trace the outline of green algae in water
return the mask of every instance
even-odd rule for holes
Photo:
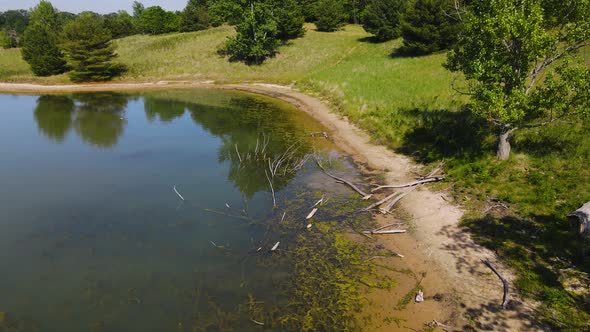
[[[341,159],[326,142],[311,139],[308,134],[322,128],[303,113],[274,99],[229,91],[193,90],[136,94],[104,93],[34,96],[2,96],[0,131],[0,182],[3,188],[0,192],[0,265],[3,278],[0,284],[0,307],[7,313],[0,330],[21,331],[211,331],[276,329],[285,330],[342,330],[359,329],[353,314],[361,306],[360,283],[387,286],[387,281],[362,278],[374,268],[365,262],[366,248],[351,241],[345,233],[371,221],[368,217],[354,214],[363,204],[344,187],[323,176],[311,162],[293,171],[285,171],[273,179],[278,207],[273,207],[265,171],[268,161],[297,143],[297,150],[288,168],[316,149]],[[324,193],[331,198],[315,215],[312,228],[307,230],[305,218],[311,205]],[[334,166],[353,175],[358,173],[346,159]],[[171,188],[175,185],[186,200],[181,201]],[[268,250],[277,241],[282,243],[275,253]],[[268,142],[263,156],[259,155],[261,142]]]

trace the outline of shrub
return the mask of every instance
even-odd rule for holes
[[[319,31],[323,31],[330,32],[335,31],[341,28],[345,23],[347,16],[345,12],[343,3],[339,0],[320,0],[317,4],[316,10],[316,14],[317,18],[315,22],[316,26]]]
[[[363,11],[361,20],[363,28],[368,32],[373,34],[378,41],[385,41],[395,39],[401,36],[401,29],[402,15],[406,9],[407,0],[372,0]]]

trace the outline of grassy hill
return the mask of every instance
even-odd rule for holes
[[[441,66],[447,55],[442,54],[420,57],[391,57],[392,52],[401,42],[373,43],[366,32],[357,26],[347,26],[341,31],[330,33],[317,32],[308,24],[306,36],[281,47],[278,55],[260,66],[247,66],[239,62],[231,63],[217,54],[217,50],[233,32],[233,28],[224,26],[200,32],[157,36],[134,36],[117,40],[119,61],[127,65],[130,71],[119,80],[127,81],[184,80],[207,79],[223,82],[256,82],[292,84],[303,90],[330,100],[339,112],[370,132],[377,141],[424,163],[433,163],[445,158],[452,196],[471,211],[463,222],[481,243],[495,250],[517,273],[515,285],[524,294],[542,302],[539,314],[548,324],[560,329],[590,330],[590,294],[573,290],[566,285],[573,281],[585,282],[583,273],[571,275],[571,271],[590,272],[590,258],[583,242],[569,229],[564,216],[590,199],[590,168],[587,163],[590,158],[590,125],[585,122],[557,123],[547,127],[517,132],[514,138],[514,154],[508,162],[499,162],[494,159],[495,129],[462,109],[466,99],[452,89],[452,82],[462,83],[461,78],[450,73]],[[67,82],[65,75],[47,78],[35,78],[20,57],[18,50],[0,50],[0,81],[55,83]],[[506,205],[507,209],[488,209],[499,201]],[[590,65],[590,50],[586,49],[582,55]],[[441,189],[449,187],[449,183],[443,183]]]

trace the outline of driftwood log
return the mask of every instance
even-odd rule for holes
[[[578,230],[581,235],[587,239],[590,239],[590,201],[577,210],[571,213],[567,216],[570,223],[574,228]]]

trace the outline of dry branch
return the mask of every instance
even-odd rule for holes
[[[357,187],[357,186],[350,182],[342,178],[333,175],[327,172],[321,164],[317,158],[316,157],[316,162],[319,168],[328,176],[339,182],[347,185],[350,187],[362,196],[363,196],[363,200],[365,200],[369,199],[372,195],[366,193]]]
[[[180,194],[176,188],[175,184],[173,187],[174,192],[180,197],[180,199],[184,201],[185,200],[183,196]]]
[[[364,211],[368,211],[390,200],[400,193],[398,192],[394,192],[394,193],[377,202],[372,204],[363,210]]]
[[[506,309],[508,301],[508,293],[509,287],[508,282],[497,270],[487,259],[482,259],[482,262],[492,270],[498,277],[502,282],[503,284],[503,300],[501,306],[504,309]]]
[[[375,192],[382,189],[389,188],[400,188],[413,187],[421,184],[440,181],[444,179],[444,176],[438,176],[434,177],[430,176],[426,178],[418,181],[403,184],[393,185],[382,185],[378,186],[371,190],[371,192]]]
[[[313,208],[311,212],[307,215],[306,220],[308,220],[312,218],[318,210],[318,208]]]
[[[361,233],[368,234],[372,234],[370,235],[379,234],[398,234],[405,233],[408,231],[406,230],[390,230],[378,231],[374,231],[370,230],[372,231],[364,231]]]
[[[270,251],[275,251],[279,246],[280,242],[277,242],[271,249]]]
[[[416,187],[414,187],[409,190],[392,199],[383,209],[380,209],[380,212],[383,214],[389,213],[392,207],[403,198],[413,191]]]
[[[371,231],[374,232],[379,231],[384,229],[387,228],[395,226],[400,226],[405,223],[396,222],[398,223],[393,223],[386,225],[380,227],[373,230]]]

